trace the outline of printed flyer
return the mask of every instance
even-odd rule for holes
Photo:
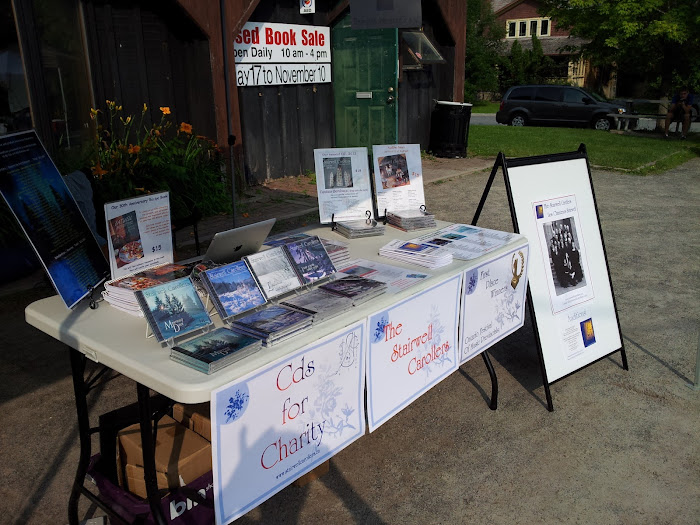
[[[154,266],[174,262],[170,216],[169,192],[164,192],[104,204],[108,243],[108,249],[112,279],[116,279]]]
[[[533,203],[542,257],[544,262],[553,314],[591,299],[594,297],[587,261],[583,237],[578,227],[581,223],[579,217],[575,194],[536,202]]]
[[[465,272],[464,279],[464,290],[461,311],[461,320],[460,365],[471,359],[519,328],[524,324],[527,282],[527,270],[529,262],[528,244],[524,243],[510,252]]]
[[[371,193],[367,147],[343,148],[315,149],[314,153],[320,220],[322,224],[326,223],[367,218],[366,212],[373,213],[372,197]]]
[[[229,523],[254,508],[301,476],[324,462],[362,436],[365,431],[364,397],[365,321],[361,321],[259,369],[213,392],[211,400],[213,469],[214,479],[216,524]]]
[[[89,293],[91,288],[101,283],[108,276],[109,266],[95,238],[61,175],[41,143],[34,130],[0,137],[0,193],[7,203],[38,256],[58,293],[68,308],[72,308]]]
[[[374,145],[373,148],[375,188],[377,200],[377,215],[383,218],[385,211],[410,210],[416,210],[425,204],[420,148],[420,144],[393,144],[391,145]]]
[[[367,404],[369,427],[372,432],[418,397],[455,371],[458,366],[457,341],[462,275],[457,275],[421,293],[380,312],[370,316],[367,370]]]

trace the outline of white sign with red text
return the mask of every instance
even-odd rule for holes
[[[276,85],[310,83],[322,83],[331,81],[331,61],[330,28],[322,26],[310,26],[274,23],[265,23],[247,22],[234,40],[234,52],[236,67],[236,80],[238,86]]]
[[[321,464],[363,435],[365,431],[364,395],[364,370],[366,321],[363,320],[300,350],[291,353],[213,392],[211,397],[212,441],[215,511],[217,525],[231,522],[257,506],[304,474]]]
[[[427,290],[370,317],[368,333],[369,339],[367,365],[367,406],[369,430],[373,431],[425,392],[455,371],[458,366],[458,326],[462,275],[457,275]]]

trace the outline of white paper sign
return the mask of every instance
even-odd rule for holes
[[[369,340],[367,366],[367,407],[370,433],[417,398],[456,370],[458,365],[457,345],[459,306],[461,291],[461,275],[457,275],[419,294],[371,316],[368,333]]]
[[[528,244],[525,243],[512,251],[465,272],[461,317],[460,364],[468,361],[508,335],[523,326],[527,285],[527,268],[529,259]]]
[[[111,276],[114,279],[158,265],[174,262],[173,254],[169,196],[169,192],[164,192],[104,204]]]
[[[362,436],[365,432],[364,395],[364,370],[366,321],[361,321],[316,343],[282,358],[273,363],[213,392],[211,400],[213,466],[216,519],[217,524],[229,523],[252,509]]]
[[[300,14],[311,14],[315,13],[315,1],[313,0],[300,0]]]
[[[272,23],[247,22],[234,39],[234,52],[236,67],[236,80],[238,86],[276,85],[310,83],[322,83],[331,81],[331,61],[330,28],[323,26],[300,25]]]
[[[377,210],[378,216],[384,216],[384,210],[393,211],[407,209],[419,209],[425,202],[422,172],[422,166],[419,144],[394,144],[390,145],[374,145],[373,148],[375,188],[377,197]]]
[[[373,210],[368,161],[367,148],[362,147],[356,148],[341,148],[315,149],[314,153],[320,222],[328,223],[333,220],[338,221],[362,219],[368,218],[366,212],[370,211],[370,217],[373,217]]]

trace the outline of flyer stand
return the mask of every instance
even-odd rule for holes
[[[532,251],[534,271],[531,271],[527,291],[527,297],[543,381],[548,411],[554,411],[550,385],[610,355],[619,351],[623,369],[628,371],[628,366],[602,232],[585,145],[581,144],[576,152],[510,159],[499,153],[472,221],[476,225],[497,172],[503,172],[514,232],[526,235],[535,247]]]

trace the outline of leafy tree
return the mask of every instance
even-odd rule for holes
[[[616,64],[620,75],[629,74],[637,76],[656,86],[660,95],[668,94],[673,87],[679,83],[690,84],[696,91],[700,86],[700,7],[698,0],[540,0],[540,14],[552,17],[560,28],[570,29],[571,34],[591,40],[581,50],[583,55],[591,60],[594,65],[602,66]]]
[[[510,55],[502,57],[500,71],[500,87],[503,92],[513,85],[548,83],[554,75],[554,61],[549,57],[544,55],[541,43],[537,37],[532,35],[532,49],[525,50],[517,39],[513,41],[511,48]]]
[[[490,0],[467,0],[466,54],[465,65],[465,81],[464,85],[465,101],[475,101],[478,91],[495,91],[499,89],[497,64],[500,60],[500,53],[504,45],[502,41],[505,35],[505,26],[495,18]]]

